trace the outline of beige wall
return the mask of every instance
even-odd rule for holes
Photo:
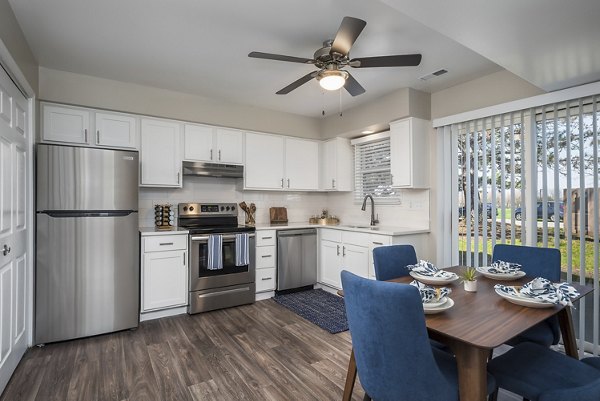
[[[280,112],[167,90],[50,69],[39,67],[39,98],[44,100],[141,114],[257,131],[282,134],[310,138],[319,138],[319,119]]]
[[[379,131],[389,128],[389,122],[405,117],[412,116],[429,119],[430,107],[429,94],[408,88],[403,88],[363,105],[360,105],[343,111],[343,116],[333,115],[321,120],[321,136],[324,138],[332,138],[338,136],[352,137],[359,136],[362,130],[368,129]]]
[[[32,88],[37,94],[38,90],[38,64],[26,41],[22,31],[18,24],[12,9],[7,0],[0,0],[0,40],[5,46]]]
[[[541,89],[505,70],[503,70],[467,82],[447,89],[436,92],[431,94],[431,119],[439,118],[498,104],[541,94],[545,92]]]

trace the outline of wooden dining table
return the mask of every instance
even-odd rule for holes
[[[500,283],[507,285],[521,285],[534,278],[528,276],[509,282],[490,279],[479,275],[477,292],[466,292],[460,280],[443,286],[453,289],[450,297],[454,302],[454,307],[437,314],[424,315],[429,337],[448,346],[455,355],[458,374],[459,397],[461,401],[485,401],[487,396],[487,363],[493,349],[507,342],[516,336],[548,318],[557,314],[559,320],[561,332],[566,354],[577,359],[578,354],[571,314],[571,308],[559,305],[548,308],[532,308],[513,304],[496,294],[494,285]],[[352,350],[342,400],[350,401],[357,373],[354,351]],[[578,299],[593,291],[593,287],[572,283],[579,292]],[[388,281],[402,283],[410,283],[414,278],[407,276]],[[444,270],[453,271],[460,275],[465,266],[456,266]]]

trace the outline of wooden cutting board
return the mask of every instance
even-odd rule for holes
[[[272,207],[268,210],[270,210],[270,220],[271,224],[281,224],[286,223],[288,222],[287,213],[287,209],[284,207]]]

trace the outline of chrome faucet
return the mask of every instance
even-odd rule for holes
[[[375,226],[379,221],[379,220],[375,218],[374,205],[374,200],[372,196],[373,195],[368,194],[364,197],[361,209],[363,211],[367,210],[366,209],[366,204],[367,198],[370,198],[371,202],[371,219],[370,224],[371,226]]]

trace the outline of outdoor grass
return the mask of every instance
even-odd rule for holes
[[[594,269],[594,243],[591,241],[585,241],[585,273],[586,277],[593,277]],[[578,237],[574,236],[571,243],[572,252],[571,259],[572,273],[579,274],[581,242]],[[560,241],[561,262],[562,270],[566,272],[568,267],[567,242],[565,238],[561,238]],[[483,239],[479,237],[477,251],[482,252],[486,247],[488,255],[491,257],[493,248],[491,238],[487,238],[487,246],[485,247]],[[459,251],[466,251],[467,242],[464,236],[459,237]],[[547,247],[554,247],[554,235],[548,235]],[[475,240],[471,239],[471,252],[475,252]],[[544,247],[540,234],[537,244],[538,247]],[[522,245],[521,238],[515,238],[515,245]],[[506,243],[510,244],[510,231],[506,237]],[[500,239],[495,242],[500,243]]]

